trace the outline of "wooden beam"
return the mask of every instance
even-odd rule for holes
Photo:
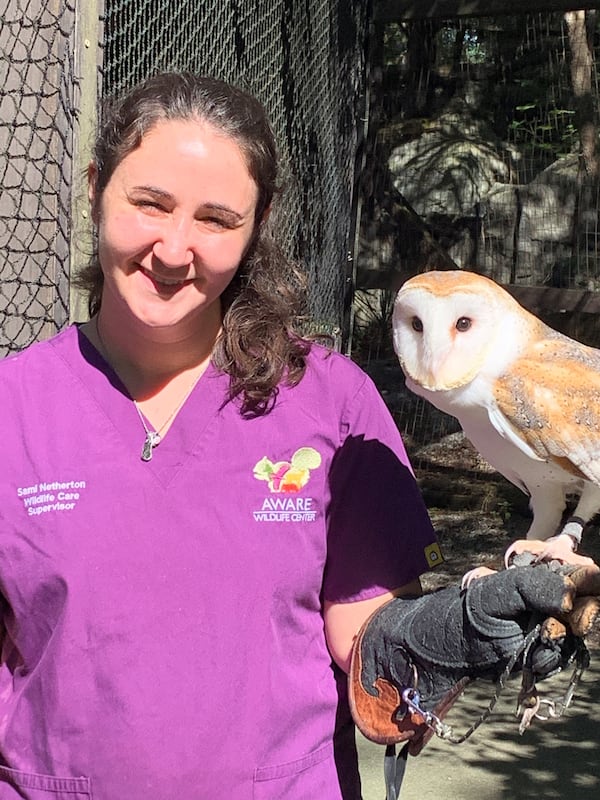
[[[71,211],[70,272],[71,278],[88,260],[91,252],[92,232],[86,181],[87,167],[91,158],[97,124],[100,82],[100,66],[102,62],[102,21],[104,9],[104,0],[86,0],[77,4],[77,12],[74,36],[74,64],[76,79],[73,88],[73,105],[75,112],[73,127],[73,149]],[[87,320],[87,303],[81,292],[70,283],[69,317],[71,322]]]
[[[600,292],[586,290],[538,286],[527,286],[507,284],[500,285],[529,311],[537,315],[545,313],[558,313],[571,314],[575,313],[600,314]],[[375,269],[359,271],[356,288],[360,290],[383,289],[396,292],[406,280],[412,277],[417,273]]]
[[[509,292],[520,304],[536,315],[546,312],[563,313],[579,313],[600,314],[600,293],[586,290],[566,289],[550,287],[532,287],[512,285],[504,285],[503,288]]]
[[[526,3],[521,0],[374,0],[373,16],[376,21],[385,22],[431,18],[441,18],[446,19],[458,16],[489,17],[505,15],[521,15],[534,12],[564,12],[572,10],[600,8],[600,0],[535,0],[530,0]]]

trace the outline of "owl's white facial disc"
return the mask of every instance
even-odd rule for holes
[[[430,391],[444,391],[465,386],[475,378],[484,366],[488,365],[493,356],[502,322],[501,311],[491,299],[483,294],[460,290],[449,293],[436,292],[434,287],[410,286],[410,280],[398,294],[395,304],[393,318],[393,339],[395,351],[405,374],[417,384]]]

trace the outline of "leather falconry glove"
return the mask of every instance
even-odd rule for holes
[[[582,567],[552,566],[542,562],[534,566],[517,566],[476,580],[463,591],[456,585],[416,598],[397,598],[376,611],[361,628],[354,645],[349,678],[349,696],[352,713],[358,728],[366,737],[381,744],[391,744],[409,739],[409,753],[416,755],[433,733],[424,720],[403,702],[402,691],[415,688],[419,694],[419,708],[432,712],[441,720],[469,680],[477,678],[497,680],[514,660],[514,671],[527,669],[533,680],[549,676],[569,664],[600,610],[600,568],[595,565]]]

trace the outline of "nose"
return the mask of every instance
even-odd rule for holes
[[[172,269],[190,265],[194,259],[193,238],[193,224],[184,218],[170,218],[162,228],[153,245],[153,254],[164,266]]]

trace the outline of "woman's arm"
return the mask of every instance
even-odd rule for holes
[[[375,610],[395,597],[410,595],[415,596],[422,595],[421,580],[417,579],[392,591],[366,600],[346,603],[338,603],[325,601],[324,609],[325,633],[328,646],[333,659],[345,672],[349,671],[351,651],[355,637],[365,621]]]

